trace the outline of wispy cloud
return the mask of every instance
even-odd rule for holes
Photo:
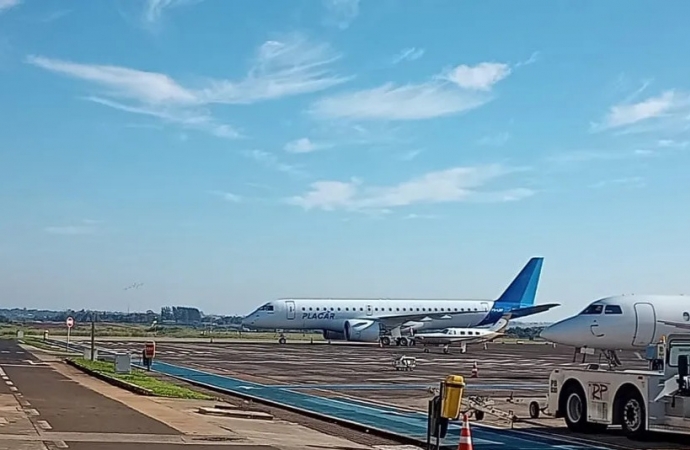
[[[407,215],[403,218],[406,220],[427,220],[438,219],[440,216],[432,214],[420,214],[412,213]]]
[[[404,61],[413,61],[418,59],[422,57],[426,50],[422,48],[418,49],[414,47],[410,47],[404,49],[391,60],[392,64],[397,64]]]
[[[394,186],[366,186],[361,180],[354,178],[347,182],[337,181],[319,181],[311,184],[311,190],[302,195],[292,197],[286,200],[290,204],[302,207],[306,210],[317,209],[328,211],[338,210],[365,211],[388,209],[416,204],[459,202],[502,202],[519,200],[535,194],[531,189],[518,188],[490,191],[482,189],[487,184],[506,175],[525,169],[507,167],[497,164],[484,166],[470,167],[458,167],[425,174]]]
[[[635,188],[645,187],[645,180],[641,177],[625,177],[621,178],[607,180],[603,180],[596,183],[590,185],[591,188],[602,188],[614,186],[637,187]]]
[[[653,156],[655,153],[653,150],[645,148],[630,150],[578,150],[561,152],[550,155],[545,158],[546,163],[569,164],[586,163],[600,161],[610,161]]]
[[[283,163],[275,154],[264,151],[262,150],[254,149],[243,152],[245,156],[270,169],[289,174],[289,175],[297,177],[304,177],[308,175],[301,165]]]
[[[493,146],[501,146],[505,144],[511,137],[509,133],[505,132],[501,132],[496,134],[484,136],[477,141],[478,145]]]
[[[11,9],[12,8],[19,6],[22,2],[24,0],[0,0],[0,14]]]
[[[360,0],[322,0],[324,6],[326,10],[326,16],[324,20],[324,25],[337,27],[342,30],[347,29],[352,21],[359,15],[359,8]]]
[[[221,80],[209,80],[202,86],[194,88],[184,86],[167,74],[145,71],[110,65],[84,64],[38,56],[28,56],[26,62],[49,71],[92,83],[104,89],[99,95],[91,95],[86,99],[108,106],[133,113],[148,115],[189,127],[202,129],[222,137],[236,137],[240,134],[227,124],[218,123],[208,110],[199,109],[204,105],[219,104],[248,104],[319,91],[343,82],[349,79],[334,74],[328,67],[340,57],[326,44],[315,44],[298,35],[291,35],[284,41],[269,41],[260,46],[254,58],[251,68],[245,78],[239,81]]]
[[[476,108],[490,101],[493,97],[490,91],[492,86],[509,75],[510,71],[507,65],[496,63],[482,63],[473,67],[462,65],[435,76],[425,82],[417,84],[396,85],[390,82],[375,88],[342,93],[320,99],[313,103],[310,109],[311,114],[321,118],[333,118],[359,120],[420,120],[455,114]]]
[[[96,226],[101,223],[101,221],[89,219],[84,219],[77,225],[50,226],[43,229],[47,233],[57,235],[70,235],[74,236],[79,235],[90,235],[95,234],[98,230]]]
[[[414,149],[403,153],[400,157],[400,159],[404,161],[411,161],[421,154],[424,151],[421,149]]]
[[[690,95],[673,90],[668,90],[658,95],[635,103],[623,103],[612,106],[601,122],[591,124],[591,131],[599,131],[629,127],[641,123],[656,122],[656,126],[664,126],[664,122],[681,120],[687,122],[690,103]]]
[[[322,149],[330,147],[330,144],[312,142],[310,139],[305,137],[286,143],[284,147],[284,150],[289,153],[308,153],[316,151]]]
[[[146,0],[143,12],[143,20],[148,23],[152,24],[159,21],[165,11],[169,9],[181,6],[189,5],[203,1],[204,0]]]
[[[238,203],[242,201],[242,197],[236,194],[230,192],[222,191],[217,191],[213,190],[215,191],[209,191],[209,194],[217,196],[228,202],[234,203]]]

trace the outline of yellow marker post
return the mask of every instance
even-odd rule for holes
[[[459,417],[461,409],[461,404],[465,386],[464,377],[459,375],[450,375],[445,378],[444,384],[441,411],[441,417],[448,419],[456,419]]]

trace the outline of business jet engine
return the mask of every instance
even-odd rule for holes
[[[347,320],[344,325],[344,333],[346,340],[360,342],[376,342],[380,338],[381,330],[379,322],[371,320],[361,320],[353,319],[351,320]]]
[[[326,340],[345,340],[345,335],[344,333],[336,332],[328,330],[323,330],[323,338]]]

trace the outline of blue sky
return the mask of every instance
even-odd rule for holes
[[[271,1],[169,0],[86,2],[0,0],[0,208],[0,306],[157,309],[164,304],[193,304],[208,313],[247,313],[263,301],[282,296],[464,297],[495,298],[533,254],[546,257],[537,302],[561,302],[564,306],[535,318],[547,320],[569,315],[597,297],[622,293],[688,293],[687,256],[690,252],[690,81],[688,3],[539,1],[527,2],[470,1],[318,0]]]

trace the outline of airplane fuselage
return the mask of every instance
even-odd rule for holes
[[[437,314],[448,313],[448,318],[412,321],[406,325],[418,329],[438,329],[452,327],[469,327],[478,326],[496,317],[500,317],[504,310],[503,306],[494,308],[494,300],[435,300],[413,299],[283,299],[271,302],[274,311],[257,311],[245,319],[244,323],[249,327],[254,327],[284,329],[325,330],[342,333],[346,321],[358,319],[369,320],[395,315],[419,315],[424,313]]]
[[[603,350],[622,350],[643,351],[647,345],[658,342],[662,337],[674,332],[678,332],[678,328],[658,322],[665,321],[684,323],[690,325],[690,296],[678,295],[623,295],[604,298],[591,303],[579,314],[553,324],[542,331],[541,337],[551,342],[578,347],[586,347]]]

